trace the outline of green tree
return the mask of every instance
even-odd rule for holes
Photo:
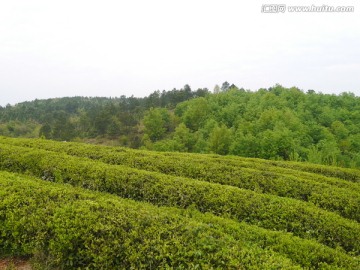
[[[231,142],[231,131],[224,125],[220,125],[222,126],[215,126],[210,135],[208,145],[210,151],[214,153],[224,155],[228,154]]]
[[[320,151],[318,146],[317,145],[313,145],[308,149],[307,160],[307,161],[313,163],[317,164],[321,164],[322,162],[322,156],[321,151]]]
[[[209,112],[209,109],[207,101],[205,98],[201,97],[201,98],[194,99],[190,104],[189,102],[187,108],[185,111],[182,117],[183,120],[187,127],[194,131],[198,130],[203,124],[207,117]]]
[[[221,89],[221,91],[225,92],[226,91],[230,88],[230,84],[226,81],[222,84]]]
[[[235,155],[247,157],[259,157],[259,142],[257,138],[253,135],[250,133],[245,134],[241,131],[243,130],[238,129],[230,146],[230,154]]]
[[[42,125],[39,131],[39,137],[43,137],[47,139],[51,139],[52,137],[52,130],[51,126],[47,123],[43,125]]]
[[[64,112],[59,112],[56,117],[56,119],[52,129],[52,138],[59,140],[69,141],[73,138],[75,137],[75,126],[71,122],[68,115]]]
[[[111,137],[112,138],[118,138],[121,133],[121,123],[117,117],[114,116],[110,118],[109,123],[107,129],[107,135]]]
[[[328,165],[332,165],[336,166],[338,163],[338,157],[340,153],[340,150],[335,140],[323,140],[319,142],[319,147],[321,151],[322,159],[322,163]]]
[[[332,132],[335,136],[338,141],[343,140],[348,137],[349,133],[348,129],[345,126],[341,121],[335,120],[331,125],[331,130]]]
[[[145,127],[145,132],[153,142],[157,141],[163,138],[165,134],[169,119],[169,115],[166,109],[158,108],[151,108],[145,115],[143,119],[144,129]]]
[[[111,114],[106,109],[102,109],[96,117],[95,116],[94,123],[94,134],[95,136],[102,135],[106,135],[108,129],[109,123],[110,125]]]
[[[177,127],[176,127],[173,138],[174,138],[174,141],[176,141],[178,146],[177,147],[177,151],[185,152],[190,151],[192,151],[194,143],[194,140],[193,135],[190,130],[184,123],[182,123]]]

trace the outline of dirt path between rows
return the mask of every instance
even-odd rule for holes
[[[0,270],[30,270],[32,269],[28,261],[21,259],[11,258],[8,258],[4,259],[0,259]]]

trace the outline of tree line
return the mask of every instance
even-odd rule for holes
[[[360,98],[351,93],[336,95],[317,93],[313,90],[303,91],[295,87],[288,88],[278,85],[253,91],[243,89],[225,82],[221,87],[216,86],[212,92],[205,88],[194,91],[187,84],[180,90],[156,91],[147,97],[93,98],[80,97],[42,100],[38,100],[0,108],[0,134],[15,137],[43,137],[56,140],[68,140],[92,142],[111,142],[117,145],[161,151],[209,153],[280,160],[306,161],[314,163],[352,167],[360,167]]]

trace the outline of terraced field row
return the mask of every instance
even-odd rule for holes
[[[9,139],[0,137],[0,143],[5,142],[12,145],[39,148],[102,161],[109,164],[116,164],[148,171],[158,172],[169,175],[188,178],[237,187],[263,193],[310,202],[326,210],[334,211],[346,218],[360,221],[360,184],[316,174],[280,168],[275,166],[265,166],[260,159],[258,167],[252,159],[236,159],[222,158],[218,156],[212,157],[205,155],[185,155],[170,153],[156,153],[120,148],[102,147],[82,144],[47,141],[43,140]]]
[[[27,176],[4,172],[0,172],[0,203],[1,239],[0,244],[3,255],[35,255],[40,259],[46,259],[47,266],[71,268],[84,267],[108,269],[121,268],[139,268],[177,267],[190,268],[194,267],[255,268],[269,269],[274,268],[299,269],[303,267],[316,268],[341,267],[345,269],[357,269],[358,260],[338,250],[329,248],[311,240],[306,240],[281,232],[274,232],[257,227],[208,214],[204,215],[193,209],[183,210],[165,207],[158,207],[97,192],[92,192],[66,185],[47,182]]]
[[[344,269],[359,269],[360,263],[359,184],[355,181],[357,172],[350,172],[355,177],[343,179],[296,169],[297,164],[290,164],[289,169],[281,163],[266,161],[250,159],[171,153],[158,153],[71,143],[0,137],[0,256],[28,256],[41,267],[68,269],[152,269],[165,268],[188,269]],[[329,172],[337,169],[328,167]]]
[[[256,168],[263,167],[266,171],[277,168],[279,172],[295,172],[302,175],[305,172],[313,173],[318,175],[322,181],[327,178],[323,176],[334,177],[329,181],[334,181],[338,178],[358,183],[360,182],[360,171],[355,169],[336,167],[307,163],[283,161],[273,161],[261,159],[248,158],[244,158],[237,156],[221,156],[217,155],[203,154],[168,152],[154,152],[142,150],[138,150],[121,147],[98,146],[89,144],[53,141],[38,139],[13,138],[0,136],[0,142],[14,145],[31,147],[64,152],[71,153],[75,155],[88,155],[88,157],[94,159],[109,158],[115,155],[113,162],[126,162],[130,165],[135,166],[144,166],[144,164],[136,164],[137,159],[146,158],[150,159],[150,164],[153,159],[159,159],[163,162],[176,160],[183,161],[190,159],[197,164],[204,162],[214,164],[231,165]],[[176,163],[171,163],[170,167],[168,168],[170,172],[177,169]]]

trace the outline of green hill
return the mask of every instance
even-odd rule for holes
[[[40,137],[54,140],[84,142],[159,151],[174,152],[205,153],[267,159],[272,160],[299,161],[319,164],[352,168],[360,168],[360,98],[351,93],[333,95],[318,93],[312,90],[305,92],[295,87],[286,88],[279,85],[255,91],[245,90],[234,85],[225,87],[219,92],[210,93],[206,88],[194,91],[186,84],[183,89],[167,91],[156,91],[147,97],[141,98],[129,97],[109,98],[69,97],[20,103],[12,106],[0,107],[0,135],[14,137]]]
[[[59,142],[40,139],[25,139],[0,137],[0,257],[24,257],[30,260],[34,268],[45,269],[180,269],[360,269],[360,170],[295,162],[277,161],[229,156],[165,152],[155,152],[118,147],[98,146],[72,142]]]

